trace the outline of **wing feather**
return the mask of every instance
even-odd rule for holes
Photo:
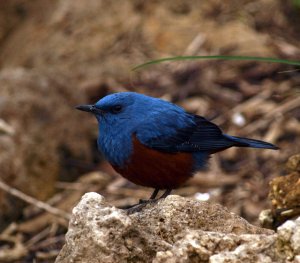
[[[144,143],[150,148],[162,151],[171,152],[183,152],[216,151],[233,146],[234,142],[225,137],[219,127],[213,123],[209,121],[203,117],[197,115],[193,115],[193,123],[191,123],[187,126],[183,128],[176,129],[176,132],[172,135],[164,134],[154,138],[149,139]]]

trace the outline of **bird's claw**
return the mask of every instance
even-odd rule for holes
[[[139,203],[130,207],[126,209],[127,214],[131,214],[139,212],[145,207],[149,204],[155,203],[159,200],[155,199],[153,199],[145,200],[141,199]]]
[[[146,203],[150,201],[150,199],[139,199],[139,203],[137,204],[142,204]]]

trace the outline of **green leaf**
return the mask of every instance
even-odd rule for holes
[[[221,60],[225,60],[248,61],[253,61],[257,62],[258,61],[262,62],[277,63],[300,66],[300,61],[296,61],[283,59],[275,58],[262,57],[242,56],[225,56],[217,55],[215,56],[182,56],[170,57],[149,61],[147,62],[136,66],[132,69],[133,71],[138,70],[151,65],[158,64],[163,62],[174,61],[191,60],[206,59],[217,60],[217,59]]]

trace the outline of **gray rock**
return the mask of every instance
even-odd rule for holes
[[[118,209],[107,204],[101,195],[94,193],[87,193],[82,198],[79,204],[73,209],[73,213],[66,239],[66,243],[56,260],[56,263],[73,262],[107,262],[153,262],[157,263],[164,262],[250,262],[299,262],[300,246],[300,219],[293,221],[288,221],[279,228],[277,234],[272,231],[254,226],[235,214],[231,213],[225,208],[219,205],[176,196],[170,196],[156,204],[148,205],[140,212],[129,215],[124,210]]]

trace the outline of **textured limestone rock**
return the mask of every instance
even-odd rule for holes
[[[286,166],[291,173],[287,175],[274,178],[270,183],[270,187],[269,198],[272,205],[272,209],[262,211],[260,215],[260,221],[262,225],[269,228],[273,228],[281,224],[287,220],[296,217],[300,216],[300,209],[299,205],[300,201],[300,154],[297,154],[290,157],[286,165]]]
[[[264,262],[298,262],[300,253],[300,219],[293,221],[288,221],[278,229],[278,233],[251,225],[241,218],[219,205],[202,202],[177,196],[170,196],[156,204],[147,205],[141,212],[129,215],[124,211],[108,205],[102,196],[95,193],[87,193],[73,210],[73,214],[66,237],[66,243],[56,260],[57,263],[74,262],[153,262],[157,263],[164,262]]]
[[[300,154],[296,154],[296,155],[291,156],[287,162],[286,165],[287,169],[292,172],[300,172]]]
[[[289,175],[277,177],[273,179],[270,183],[270,192],[269,197],[271,200],[274,209],[290,208],[299,206],[300,200],[300,154],[294,155],[290,157],[286,165],[291,172]]]
[[[271,199],[272,203],[274,209],[291,208],[299,206],[300,200],[300,173],[296,172],[292,172],[291,174],[274,178],[270,183],[270,191],[269,198]]]

